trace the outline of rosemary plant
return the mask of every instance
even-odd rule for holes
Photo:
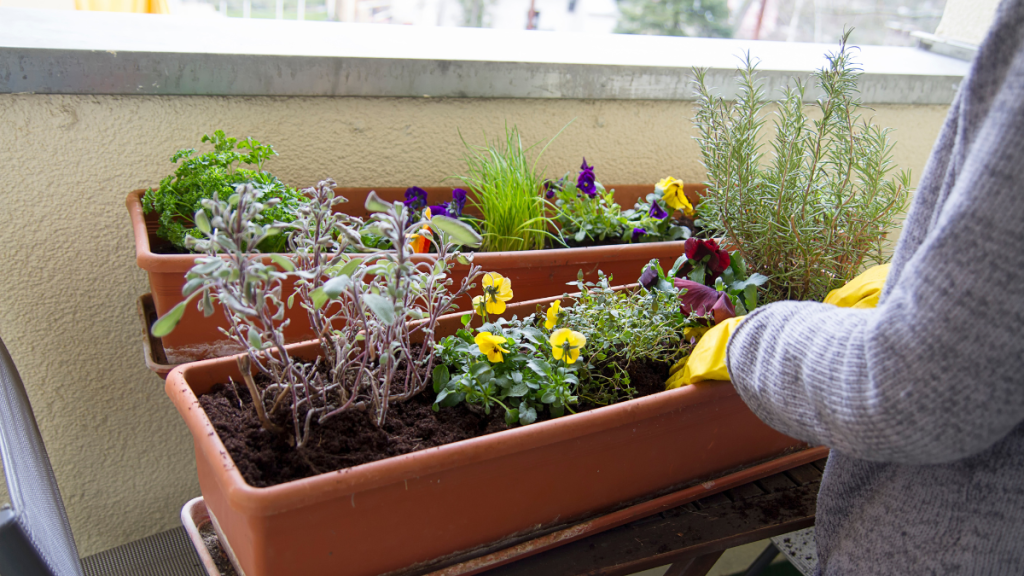
[[[769,276],[766,300],[795,299],[820,299],[858,274],[867,264],[887,262],[887,235],[908,207],[911,175],[906,170],[893,176],[891,129],[878,127],[862,116],[857,86],[860,70],[853,61],[846,31],[837,52],[825,55],[829,63],[814,75],[825,96],[810,106],[820,112],[820,119],[811,119],[804,107],[805,87],[798,81],[785,89],[776,114],[771,161],[763,165],[760,139],[765,120],[763,110],[767,102],[762,85],[756,78],[756,66],[748,52],[738,73],[740,88],[736,102],[727,105],[721,97],[714,97],[705,83],[705,70],[694,70],[699,106],[694,120],[708,178],[708,194],[699,208],[703,225],[724,237],[740,253],[750,269]]]
[[[266,429],[288,436],[296,448],[302,448],[309,437],[311,425],[352,410],[365,411],[378,426],[384,424],[390,402],[405,400],[424,390],[435,361],[433,333],[440,315],[454,308],[453,302],[471,288],[480,268],[453,249],[453,243],[478,244],[481,238],[466,224],[443,216],[409,222],[404,204],[383,202],[372,192],[366,202],[374,234],[386,238],[396,250],[354,258],[345,249],[362,249],[360,231],[363,223],[332,211],[340,199],[333,194],[333,180],[304,191],[311,200],[300,209],[293,224],[259,225],[262,211],[280,201],[274,197],[262,202],[263,193],[250,185],[239,186],[226,201],[215,196],[202,204],[213,216],[209,220],[202,209],[194,217],[203,239],[191,239],[189,248],[206,253],[189,272],[183,294],[188,298],[155,323],[154,335],[167,334],[179,320],[188,302],[200,296],[200,307],[207,315],[214,314],[213,301],[220,303],[232,328],[224,333],[247,350],[237,361],[260,421]],[[320,353],[312,363],[292,357],[284,342],[285,308],[295,306],[297,298],[320,338]],[[289,228],[289,243],[295,258],[274,253],[266,263],[254,252],[256,244]],[[429,233],[438,249],[436,262],[412,263],[409,236]],[[471,266],[467,278],[450,293],[448,272],[457,260]],[[296,291],[283,300],[283,280],[294,277]],[[274,415],[285,409],[290,432],[274,422]],[[270,383],[258,386],[251,374],[253,368]]]

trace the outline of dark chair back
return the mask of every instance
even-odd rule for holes
[[[0,510],[0,576],[82,576],[83,574],[70,526],[53,471],[28,398],[13,361],[2,341],[0,341],[0,449],[11,505]]]

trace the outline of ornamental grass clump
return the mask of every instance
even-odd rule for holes
[[[761,130],[765,122],[763,110],[767,102],[761,82],[756,79],[756,66],[748,53],[739,72],[740,91],[735,102],[727,105],[721,97],[714,96],[705,83],[705,70],[694,70],[699,106],[694,120],[709,185],[705,199],[699,206],[702,224],[721,236],[741,254],[750,269],[769,276],[766,300],[797,299],[819,300],[857,275],[866,265],[887,262],[887,235],[907,208],[910,190],[910,172],[893,174],[891,129],[876,126],[863,116],[857,86],[860,70],[852,60],[846,32],[837,52],[826,55],[829,64],[813,75],[824,96],[811,105],[821,116],[813,120],[804,107],[805,86],[797,80],[784,90],[776,115],[771,161],[762,164]]]
[[[483,146],[470,145],[463,139],[467,151],[465,156],[466,174],[459,177],[471,193],[469,202],[481,215],[478,225],[483,239],[482,250],[487,251],[513,251],[542,249],[549,234],[548,229],[550,220],[546,215],[546,203],[541,193],[542,178],[536,164],[546,147],[531,160],[530,155],[536,144],[524,148],[518,128],[506,129],[504,142],[493,142]]]
[[[153,335],[164,335],[174,327],[189,302],[197,298],[206,316],[214,313],[213,302],[220,304],[231,326],[226,335],[247,350],[237,361],[263,428],[287,437],[296,448],[302,448],[310,436],[310,426],[346,412],[364,411],[376,426],[384,425],[390,403],[410,399],[425,388],[436,359],[433,332],[441,315],[455,308],[453,302],[469,290],[480,269],[454,248],[454,244],[477,245],[481,239],[469,226],[446,216],[408,221],[408,209],[401,203],[387,203],[370,193],[365,208],[373,213],[368,223],[332,211],[343,199],[334,196],[334,182],[328,180],[305,192],[309,198],[292,223],[259,224],[263,211],[279,202],[250,185],[239,186],[229,198],[214,197],[202,203],[212,216],[199,209],[194,218],[203,238],[189,240],[190,248],[206,253],[189,272],[183,292],[187,299],[154,324]],[[306,310],[311,325],[319,336],[320,349],[317,359],[308,362],[291,356],[284,342],[285,310],[297,305]],[[285,232],[294,255],[272,255],[266,264],[253,248],[265,239]],[[436,262],[411,263],[410,236],[427,235],[438,251]],[[361,231],[367,231],[386,240],[396,249],[355,257],[346,250],[362,250]],[[470,265],[469,275],[456,287],[447,275],[457,261]],[[285,429],[271,418],[283,409],[290,424]],[[295,291],[289,295],[283,294],[285,279],[295,279]],[[251,374],[253,370],[265,377],[259,385]]]

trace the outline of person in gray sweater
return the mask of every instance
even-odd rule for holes
[[[1024,574],[1024,339],[1024,0],[1004,0],[956,97],[927,164],[902,231],[877,309],[846,309],[815,302],[778,302],[757,310],[740,323],[727,344],[727,366],[734,386],[752,410],[769,426],[799,439],[832,447],[819,494],[816,521],[819,575],[925,574]]]

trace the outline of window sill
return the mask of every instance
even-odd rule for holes
[[[0,8],[0,93],[277,96],[315,96],[692,100],[691,68],[708,67],[708,80],[727,100],[736,94],[735,71],[739,55],[749,50],[759,63],[769,94],[795,76],[804,78],[825,63],[824,54],[836,50],[836,45],[622,35],[600,36],[549,32],[238,19],[191,20],[169,16],[31,10]],[[861,97],[865,104],[949,104],[970,63],[909,47],[863,46],[857,60],[862,64]],[[807,96],[811,101],[819,95],[808,88]]]

